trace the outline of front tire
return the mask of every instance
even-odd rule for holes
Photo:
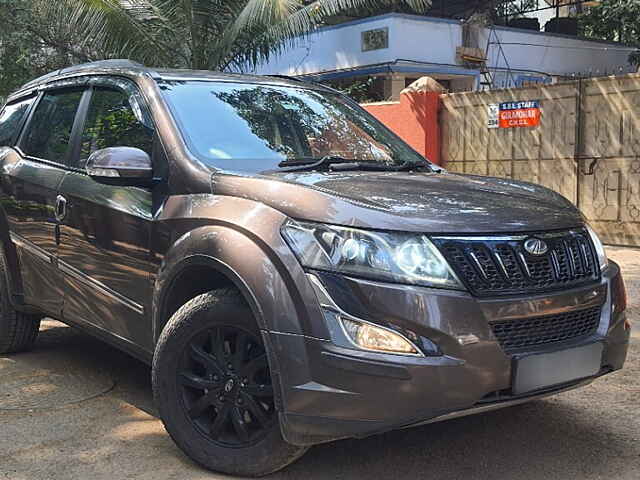
[[[40,316],[25,314],[16,310],[12,305],[9,298],[10,292],[8,281],[8,272],[4,252],[0,251],[0,354],[16,353],[30,350],[35,342],[39,331],[41,318]]]
[[[177,445],[193,460],[211,470],[235,475],[262,476],[283,468],[298,459],[307,449],[289,444],[283,439],[280,430],[266,352],[256,323],[251,311],[238,291],[233,289],[222,289],[199,295],[182,306],[171,318],[161,334],[155,351],[152,373],[154,397],[165,427]]]

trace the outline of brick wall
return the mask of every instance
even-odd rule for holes
[[[441,136],[439,120],[439,113],[441,105],[440,94],[435,92],[410,92],[401,94],[399,102],[387,102],[366,104],[362,105],[366,110],[382,122],[421,154],[436,164],[441,164]]]

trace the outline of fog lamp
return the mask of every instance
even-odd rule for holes
[[[401,354],[410,354],[419,355],[418,349],[407,339],[399,333],[386,328],[368,323],[355,320],[341,316],[340,321],[350,341],[360,348],[374,351]]]

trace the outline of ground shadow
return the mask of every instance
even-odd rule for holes
[[[271,478],[373,478],[377,479],[418,478],[480,479],[557,479],[597,477],[611,474],[626,457],[637,461],[638,454],[607,415],[600,416],[598,405],[586,405],[573,397],[560,397],[467,418],[394,432],[359,440],[346,440],[314,447],[298,462]],[[36,349],[32,353],[14,357],[16,362],[28,362],[30,367],[45,363],[50,370],[78,365],[110,375],[116,380],[116,387],[107,394],[155,416],[152,398],[149,367],[136,359],[77,330],[55,324],[42,331]],[[170,456],[184,472],[198,470],[174,447],[156,434],[147,436],[143,434],[135,438],[136,442],[147,442],[150,448],[161,444],[164,456]]]

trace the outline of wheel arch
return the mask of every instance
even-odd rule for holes
[[[313,315],[321,316],[319,306],[308,302],[309,297],[315,298],[315,294],[307,279],[304,271],[278,232],[269,236],[257,234],[243,227],[229,223],[220,222],[197,227],[182,234],[165,253],[160,270],[155,280],[152,305],[153,339],[154,344],[177,304],[170,299],[181,277],[199,269],[207,273],[203,277],[210,282],[197,282],[197,274],[191,278],[193,282],[202,283],[191,290],[197,294],[202,293],[218,286],[233,286],[240,291],[251,308],[261,331],[309,335],[328,338],[328,332],[310,320]]]
[[[203,253],[195,253],[182,259],[177,263],[173,265],[165,272],[164,277],[157,282],[154,301],[153,326],[154,343],[156,342],[160,334],[171,317],[186,301],[202,293],[218,288],[232,286],[238,290],[251,309],[258,326],[262,330],[266,329],[263,313],[257,300],[251,289],[238,273],[231,266],[219,259]],[[202,284],[193,286],[186,286],[183,284],[196,279],[204,280]]]
[[[20,262],[16,246],[11,237],[9,224],[6,212],[2,206],[0,206],[0,243],[2,247],[7,266],[8,284],[10,295],[10,300],[14,307],[18,308],[24,305],[22,285],[22,278],[20,268]]]

